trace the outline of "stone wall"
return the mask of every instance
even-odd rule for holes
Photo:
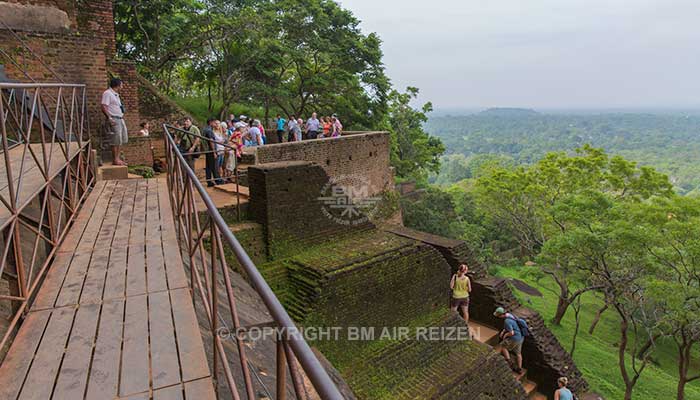
[[[107,68],[103,42],[88,35],[26,32],[15,32],[22,41],[16,39],[14,35],[8,31],[0,29],[0,48],[13,59],[9,60],[0,55],[0,63],[4,64],[6,72],[9,78],[23,82],[60,82],[53,74],[51,70],[55,71],[65,82],[86,84],[86,102],[88,115],[87,130],[93,140],[93,148],[99,149],[101,144],[101,129],[103,121],[100,105],[101,94],[107,85]],[[23,41],[36,55],[32,55],[24,46]]]
[[[255,148],[253,161],[257,164],[262,164],[281,161],[312,161],[319,165],[332,178],[348,177],[354,185],[364,185],[368,187],[370,195],[375,195],[387,190],[393,190],[393,179],[389,156],[390,152],[389,136],[387,132],[371,132],[340,137],[332,139],[321,139],[279,144],[273,144]]]
[[[383,229],[399,235],[417,240],[430,245],[438,250],[451,267],[452,272],[456,272],[460,264],[467,264],[469,267],[469,273],[470,277],[475,278],[485,277],[487,273],[486,267],[477,259],[471,251],[466,243],[460,240],[451,239],[411,229],[406,227],[393,225],[386,225]]]
[[[320,241],[284,258],[261,265],[260,270],[290,314],[303,327],[341,327],[341,334],[336,338],[311,341],[334,365],[359,399],[493,399],[524,400],[526,396],[522,387],[514,378],[504,360],[489,347],[472,341],[446,337],[442,340],[425,340],[416,336],[416,328],[447,329],[466,328],[463,321],[448,311],[449,294],[446,285],[452,269],[434,247],[422,242],[381,230],[374,229],[354,233],[332,240]],[[347,327],[364,327],[373,331],[373,340],[349,340]],[[384,327],[390,332],[396,327],[406,327],[409,331],[406,336],[393,340],[379,339]]]
[[[302,161],[288,161],[251,166],[248,170],[248,179],[250,187],[250,199],[249,214],[252,220],[263,225],[270,259],[275,259],[303,248],[309,244],[330,238],[334,236],[371,227],[369,221],[346,225],[337,222],[330,217],[324,216],[324,210],[328,211],[331,216],[339,214],[342,210],[334,210],[323,208],[323,203],[319,199],[323,194],[323,190],[329,179],[323,169],[314,163]]]
[[[511,371],[502,357],[492,351],[490,347],[469,340],[459,340],[429,341],[410,339],[389,344],[370,356],[354,365],[350,376],[346,378],[358,398],[365,399],[409,400],[424,399],[457,400],[525,400],[527,396],[521,384],[515,380]],[[464,323],[455,317],[450,319],[436,323],[435,327],[456,327]]]
[[[569,378],[569,387],[578,394],[588,391],[588,385],[569,354],[561,345],[552,332],[547,328],[541,315],[534,311],[519,304],[507,282],[503,278],[487,277],[473,281],[473,287],[472,300],[470,304],[470,315],[473,319],[500,329],[503,325],[503,321],[493,316],[494,309],[500,306],[520,317],[525,318],[530,328],[531,336],[527,338],[523,346],[523,363],[528,372],[528,377],[538,384],[538,390],[544,393],[552,393],[556,388],[556,377],[565,376]]]

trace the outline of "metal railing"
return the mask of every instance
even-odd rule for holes
[[[9,290],[0,293],[0,301],[10,302],[13,317],[0,342],[0,353],[6,349],[28,309],[49,266],[54,254],[95,180],[95,166],[87,133],[86,89],[84,85],[56,83],[5,83],[0,83],[0,159],[0,276],[9,282]]]
[[[238,389],[225,350],[218,332],[220,319],[217,290],[217,272],[219,268],[224,281],[218,284],[225,285],[226,300],[234,330],[239,333],[242,329],[236,307],[236,300],[224,249],[228,248],[233,253],[252,286],[260,297],[280,332],[295,332],[297,328],[293,321],[239,242],[229,228],[206,190],[181,153],[171,132],[182,131],[164,123],[169,192],[181,245],[188,256],[193,293],[199,293],[199,298],[205,309],[212,335],[214,376],[218,376],[218,368],[222,367],[228,387],[234,399],[239,399]],[[297,399],[306,399],[301,372],[298,368],[297,361],[321,399],[343,399],[335,384],[301,335],[278,335],[276,339],[276,358],[277,362],[276,385],[277,400],[284,400],[286,396],[286,369],[288,369]],[[245,346],[241,337],[234,336],[236,343],[247,399],[257,399],[248,365]],[[208,230],[210,249],[208,255],[203,243]],[[199,211],[198,200],[204,204],[204,209]],[[204,215],[204,221],[200,221],[200,215]],[[205,140],[212,140],[199,136]]]

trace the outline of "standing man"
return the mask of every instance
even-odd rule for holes
[[[317,116],[316,112],[313,112],[311,118],[308,119],[306,124],[307,138],[310,139],[316,139],[318,135],[318,133],[320,129],[320,122],[317,118]]]
[[[180,139],[179,145],[181,153],[182,153],[189,167],[194,171],[195,168],[194,161],[197,156],[193,155],[197,148],[200,142],[199,136],[201,135],[200,130],[194,125],[193,125],[190,117],[185,117],[183,125],[183,130],[193,134],[182,133]]]
[[[493,315],[504,320],[504,327],[499,336],[501,340],[501,353],[508,363],[510,364],[510,352],[514,353],[516,357],[516,365],[512,367],[514,372],[518,374],[522,374],[522,346],[524,341],[524,337],[515,316],[509,313],[507,313],[503,307],[498,307]]]
[[[207,126],[203,129],[202,136],[207,139],[202,139],[201,147],[203,152],[205,152],[205,158],[206,162],[205,171],[207,186],[211,187],[212,186],[223,184],[218,172],[216,154],[216,138],[214,134],[214,130],[215,126],[220,125],[220,122],[214,118],[209,118],[207,121]]]
[[[296,117],[295,115],[291,115],[289,120],[288,123],[288,142],[292,142],[296,140],[296,137],[294,131],[297,127],[297,122]]]
[[[126,125],[124,119],[124,108],[120,98],[119,93],[123,86],[122,80],[117,78],[111,78],[109,88],[103,92],[101,103],[101,109],[106,118],[106,129],[112,152],[112,157],[113,165],[127,165],[121,158],[121,146],[128,142],[128,134]]]
[[[283,143],[284,129],[284,125],[285,127],[286,120],[283,118],[278,114],[276,120],[276,125],[277,127],[276,132],[278,140],[278,143]]]

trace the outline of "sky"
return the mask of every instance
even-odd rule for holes
[[[431,101],[436,109],[460,109],[494,107],[525,107],[538,109],[675,108],[700,109],[700,0],[339,0],[343,7],[353,11],[364,33],[376,32],[381,38],[387,72],[396,88],[417,87],[421,90],[420,102]]]

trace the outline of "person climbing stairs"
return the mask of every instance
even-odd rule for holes
[[[472,319],[469,323],[469,328],[471,332],[473,340],[491,346],[495,351],[499,351],[499,330],[475,321]],[[548,400],[547,396],[537,391],[537,384],[533,381],[527,378],[527,369],[524,368],[520,374],[513,372],[513,374],[521,383],[530,400]]]

